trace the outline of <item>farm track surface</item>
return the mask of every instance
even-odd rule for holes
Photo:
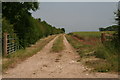
[[[58,53],[51,52],[51,48],[53,44],[53,43],[56,39],[57,37],[58,39],[58,36],[56,37],[50,42],[40,51],[36,54],[24,61],[19,64],[14,68],[9,69],[4,75],[3,73],[3,78],[118,78],[118,76],[117,74],[101,73],[95,73],[87,71],[87,69],[84,65],[83,66],[81,62],[77,62],[77,61],[79,58],[79,56],[68,42],[64,35],[63,34],[64,40],[63,40],[65,47],[66,48],[62,51]]]

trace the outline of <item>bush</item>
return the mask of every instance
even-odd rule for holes
[[[3,18],[2,21],[2,31],[3,33],[6,32],[10,34],[14,33],[14,29],[12,24],[10,24],[10,22],[5,18]]]

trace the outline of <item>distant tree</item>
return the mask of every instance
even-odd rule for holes
[[[62,33],[65,33],[65,29],[63,28],[60,29],[64,32]]]
[[[113,25],[105,28],[99,28],[99,31],[118,31],[119,26],[117,25]]]
[[[103,28],[99,28],[99,31],[105,31],[105,29]]]

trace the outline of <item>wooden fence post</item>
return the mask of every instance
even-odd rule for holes
[[[8,34],[6,33],[2,34],[5,36],[3,36],[4,40],[3,39],[4,44],[3,42],[4,46],[3,44],[4,54],[6,57],[7,53],[7,41],[8,39],[7,38]]]
[[[101,41],[103,44],[105,40],[106,42],[106,38],[105,33],[101,33]]]

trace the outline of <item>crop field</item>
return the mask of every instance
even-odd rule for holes
[[[101,37],[101,33],[112,34],[116,33],[114,32],[116,31],[102,31],[100,32],[74,32],[71,34],[76,35],[77,35],[81,37],[85,37],[94,38],[100,38]]]
[[[99,38],[101,34],[101,33],[102,32],[73,32],[74,35],[77,35],[83,37],[87,37],[96,38],[94,37]]]

